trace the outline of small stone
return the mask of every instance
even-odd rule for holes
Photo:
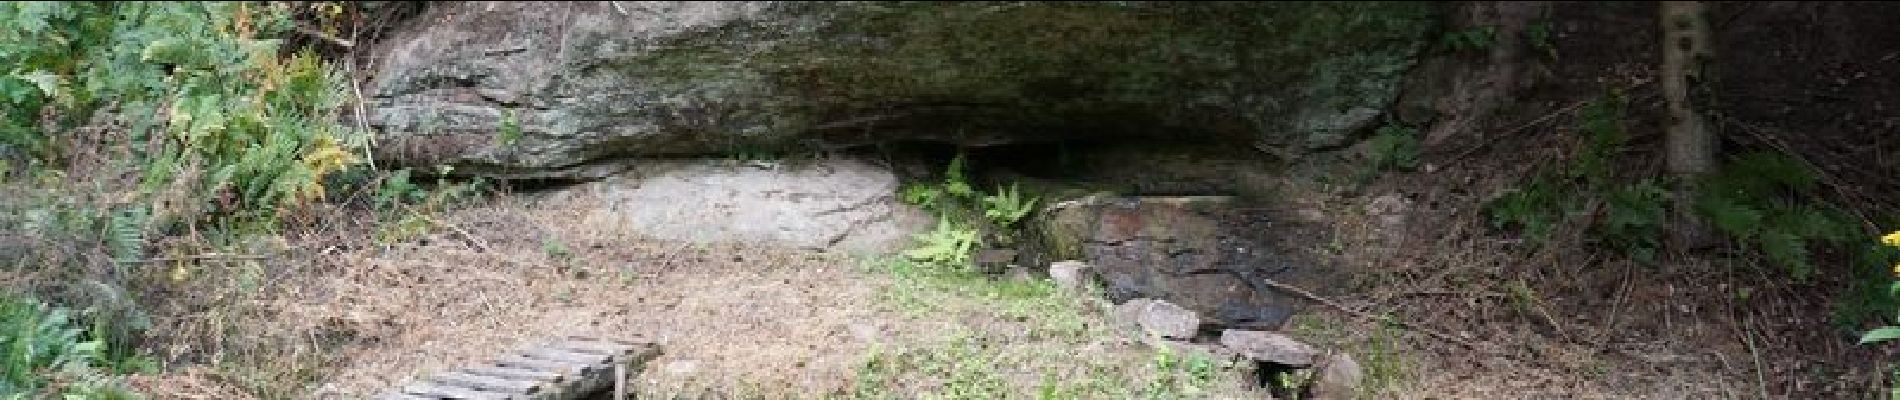
[[[1319,353],[1316,349],[1311,346],[1277,333],[1246,330],[1223,330],[1219,342],[1229,349],[1255,360],[1296,367],[1306,367],[1313,364]]]
[[[1351,356],[1347,354],[1340,353],[1329,357],[1317,375],[1317,380],[1312,387],[1312,398],[1318,400],[1350,400],[1354,398],[1364,376],[1361,368]]]
[[[1142,310],[1138,319],[1140,325],[1144,331],[1154,335],[1166,338],[1192,339],[1198,331],[1200,320],[1199,316],[1192,311],[1162,300],[1155,300],[1150,302]]]
[[[1070,260],[1052,263],[1049,267],[1049,276],[1056,286],[1065,290],[1080,290],[1086,287],[1094,278],[1093,267],[1083,262]]]

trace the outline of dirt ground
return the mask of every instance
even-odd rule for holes
[[[877,261],[849,255],[729,245],[694,245],[645,239],[578,204],[536,204],[507,196],[436,217],[455,229],[431,228],[429,239],[311,249],[252,311],[230,318],[266,327],[253,335],[309,348],[271,353],[281,360],[320,354],[290,375],[312,377],[319,383],[281,397],[355,398],[391,387],[409,377],[470,363],[545,337],[578,333],[660,342],[666,354],[641,374],[643,390],[665,397],[828,397],[1026,397],[1052,376],[1075,398],[1130,398],[1140,386],[1167,381],[1153,351],[1114,334],[1097,306],[1084,299],[986,283],[920,280],[878,269]],[[1842,276],[1800,285],[1746,263],[1673,255],[1667,265],[1645,265],[1587,249],[1580,231],[1560,230],[1553,246],[1540,248],[1488,227],[1480,205],[1577,148],[1574,118],[1543,118],[1614,88],[1633,88],[1632,138],[1622,170],[1632,175],[1657,175],[1660,137],[1653,102],[1654,14],[1646,4],[1567,2],[1556,8],[1558,20],[1575,21],[1555,43],[1559,56],[1539,66],[1539,88],[1471,135],[1421,154],[1421,168],[1345,189],[1298,176],[1272,207],[1315,214],[1331,232],[1288,243],[1335,256],[1330,262],[1354,277],[1347,287],[1328,289],[1346,307],[1407,322],[1414,328],[1394,328],[1323,307],[1310,307],[1291,324],[1294,336],[1352,353],[1367,369],[1367,399],[1752,398],[1864,398],[1887,380],[1879,360],[1894,360],[1893,349],[1858,347],[1829,321]],[[1844,6],[1775,2],[1721,8],[1718,25],[1726,125],[1766,125],[1768,134],[1735,129],[1727,145],[1752,145],[1776,136],[1857,191],[1842,195],[1894,209],[1872,195],[1894,191],[1890,100],[1897,63],[1878,13]],[[276,372],[277,362],[178,370],[134,380],[164,398],[240,398],[238,387],[260,387],[237,371],[252,365]],[[1186,398],[1262,398],[1240,386],[1245,369],[1222,369],[1202,391],[1170,392]],[[187,320],[166,326],[173,336],[193,336],[203,309],[160,312]],[[1397,217],[1371,205],[1387,195],[1406,200]],[[338,236],[373,237],[368,228],[338,230]],[[336,240],[292,238],[290,247]],[[1456,340],[1428,338],[1421,330],[1439,332]],[[178,343],[186,354],[209,347]],[[1825,26],[1807,19],[1853,22]],[[1789,82],[1764,91],[1760,82]],[[1871,160],[1862,165],[1829,160]]]
[[[312,351],[328,354],[311,362],[314,385],[282,392],[281,397],[338,399],[368,397],[418,376],[475,363],[551,337],[585,335],[661,343],[664,354],[639,374],[638,389],[651,398],[1021,398],[1056,392],[1063,398],[1263,398],[1266,393],[1250,388],[1251,366],[1230,364],[1195,372],[1157,362],[1159,352],[1115,331],[1101,302],[1087,295],[1052,291],[1047,284],[926,278],[893,271],[871,257],[752,246],[690,244],[646,239],[579,198],[540,203],[523,196],[507,196],[443,214],[430,234],[386,246],[341,246],[317,250],[320,266],[266,294],[248,322],[266,337],[311,337]],[[1480,274],[1490,260],[1470,248],[1463,268],[1408,263],[1405,250],[1423,242],[1415,236],[1391,236],[1360,200],[1311,193],[1299,196],[1327,216],[1334,232],[1307,244],[1346,243],[1337,265],[1359,271],[1359,281],[1334,299],[1357,309],[1387,314],[1475,345],[1472,349],[1316,306],[1296,318],[1289,332],[1316,345],[1353,354],[1368,371],[1364,398],[1753,398],[1758,388],[1747,349],[1716,344],[1742,343],[1718,319],[1628,290],[1613,293],[1617,307],[1586,315],[1542,285],[1532,286],[1526,309]],[[160,398],[233,398],[247,379],[228,368],[220,370],[174,369],[168,375],[134,379]],[[1627,314],[1619,323],[1591,318]],[[237,368],[285,368],[275,362]]]
[[[958,398],[1018,397],[1054,391],[1075,398],[1120,398],[1156,385],[1181,383],[1187,372],[1156,365],[1156,352],[1109,327],[1102,303],[1086,295],[1057,291],[1045,282],[971,280],[918,276],[882,270],[877,259],[846,254],[766,247],[668,242],[641,237],[580,197],[540,203],[523,196],[505,196],[487,203],[444,213],[432,233],[388,246],[337,246],[316,251],[320,266],[261,295],[256,313],[237,322],[257,327],[246,335],[290,339],[262,345],[282,360],[290,346],[326,354],[301,367],[273,361],[220,369],[180,368],[161,376],[135,377],[134,383],[163,398],[229,398],[243,391],[246,369],[310,369],[311,387],[280,390],[277,397],[334,399],[365,398],[399,386],[410,378],[480,362],[553,337],[584,335],[660,343],[663,354],[638,375],[637,390],[651,398],[913,398],[930,395]],[[1258,397],[1246,383],[1250,365],[1233,364],[1195,373],[1196,381],[1157,393],[1191,393],[1219,398]]]

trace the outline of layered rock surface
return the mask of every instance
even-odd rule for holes
[[[916,2],[465,2],[436,5],[379,46],[367,115],[379,132],[379,158],[401,166],[454,165],[456,173],[493,176],[571,176],[575,166],[615,157],[722,154],[799,147],[829,148],[908,139],[979,145],[1076,138],[1138,137],[1297,149],[1336,146],[1376,122],[1397,96],[1400,82],[1437,20],[1434,6],[1409,3],[1174,3],[1170,2],[998,3]]]

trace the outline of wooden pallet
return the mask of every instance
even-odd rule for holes
[[[523,400],[573,400],[610,390],[616,393],[625,393],[628,376],[661,353],[655,344],[570,336],[544,345],[528,348],[474,367],[436,374],[424,379],[414,381],[377,398],[393,400],[436,399]]]

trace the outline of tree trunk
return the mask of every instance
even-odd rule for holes
[[[1698,95],[1704,90],[1706,64],[1712,57],[1711,33],[1706,16],[1706,3],[1698,1],[1661,1],[1659,13],[1663,43],[1661,71],[1661,83],[1667,104],[1666,141],[1667,170],[1676,182],[1674,197],[1675,214],[1671,234],[1676,244],[1685,248],[1701,247],[1710,243],[1713,239],[1709,228],[1696,216],[1692,206],[1696,192],[1696,180],[1715,169],[1716,137],[1698,107]]]

